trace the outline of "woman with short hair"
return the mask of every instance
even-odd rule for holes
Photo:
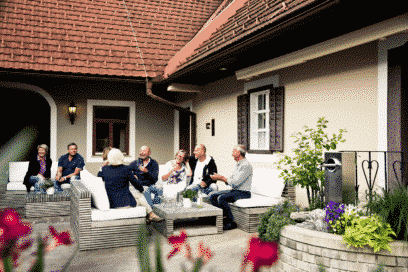
[[[51,174],[51,169],[52,161],[48,153],[49,149],[46,144],[42,144],[37,146],[37,154],[30,159],[29,163],[29,167],[24,179],[23,183],[26,187],[28,192],[30,192],[32,186],[34,186],[34,192],[44,192],[45,194],[45,189],[40,188],[43,183],[44,185],[45,179],[50,178]]]
[[[162,176],[162,181],[166,184],[166,188],[172,188],[171,191],[173,194],[182,191],[186,188],[187,184],[187,180],[192,174],[190,167],[188,163],[189,156],[185,150],[179,150],[175,155],[175,159],[170,161],[165,164],[166,169],[165,172],[166,174]]]
[[[148,220],[158,221],[162,220],[157,215],[153,213],[152,209],[144,197],[142,193],[144,189],[138,182],[129,168],[123,164],[124,158],[123,154],[119,149],[112,148],[109,152],[107,157],[108,165],[102,167],[102,171],[98,175],[103,179],[111,208],[123,208],[136,207],[138,204],[145,207],[148,215]],[[135,198],[129,188],[129,182],[133,185],[138,192]]]

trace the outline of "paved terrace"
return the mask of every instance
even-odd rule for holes
[[[238,229],[226,231],[221,235],[212,235],[191,237],[187,240],[190,244],[192,248],[194,257],[197,253],[197,246],[201,240],[205,246],[209,246],[214,256],[204,267],[203,271],[212,271],[216,272],[227,271],[240,271],[242,256],[245,252],[249,238],[252,234],[247,233]],[[100,250],[79,251],[69,267],[68,271],[98,272],[109,271],[127,272],[130,271],[140,271],[137,256],[136,247],[120,247]],[[178,254],[169,260],[167,260],[166,256],[172,248],[165,237],[160,234],[148,224],[149,238],[150,242],[151,264],[153,264],[154,258],[154,246],[155,237],[159,235],[162,246],[162,253],[164,264],[166,271],[181,271],[181,264],[185,263],[187,268],[191,268],[191,263],[184,257],[184,253]],[[50,217],[34,219],[24,219],[24,221],[32,223],[33,228],[33,232],[30,237],[35,238],[39,233],[42,237],[49,236],[48,225],[53,225],[58,232],[70,230],[69,216],[61,216],[59,217]],[[60,246],[46,256],[45,261],[45,271],[59,271],[62,265],[75,250],[75,243],[72,247]],[[0,209],[7,207],[12,207],[16,209],[24,216],[24,194],[15,195],[5,194],[4,191],[0,193]],[[25,260],[31,259],[30,254],[33,250],[27,250],[21,257],[21,267],[17,271],[27,271],[29,264]],[[274,271],[269,269],[265,269],[262,271]],[[37,248],[35,244],[31,249]]]

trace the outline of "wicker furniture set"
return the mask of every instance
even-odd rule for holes
[[[153,205],[153,211],[158,215],[164,219],[164,221],[156,222],[152,222],[154,227],[164,236],[169,237],[180,233],[177,229],[184,228],[188,236],[206,235],[213,234],[223,234],[223,213],[222,209],[218,208],[204,202],[201,208],[196,205],[187,208],[182,206],[179,206],[174,203],[163,203],[159,204]]]

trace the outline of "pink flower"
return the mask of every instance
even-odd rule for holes
[[[16,240],[20,237],[25,236],[31,233],[32,229],[30,224],[22,222],[20,216],[17,211],[10,208],[6,208],[0,212],[0,245],[3,246],[6,241],[12,240]]]
[[[263,241],[255,236],[253,236],[248,243],[247,253],[244,257],[243,262],[241,266],[243,271],[249,261],[253,264],[253,271],[258,271],[260,267],[265,266],[272,266],[279,258],[278,244],[275,242]]]
[[[202,258],[204,264],[208,262],[213,256],[213,254],[210,249],[209,247],[205,247],[202,241],[199,243],[198,252],[198,258]]]
[[[53,250],[56,247],[60,245],[69,245],[73,243],[72,239],[71,241],[70,233],[68,232],[64,232],[58,233],[53,226],[49,226],[50,233],[51,233],[53,237],[53,241],[47,246],[45,250],[48,252]]]
[[[172,251],[167,255],[167,257],[168,259],[174,256],[177,252],[181,250],[185,244],[187,236],[185,231],[183,230],[181,230],[181,232],[179,236],[174,235],[168,238],[168,241],[173,247]]]

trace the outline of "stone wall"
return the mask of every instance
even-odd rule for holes
[[[292,225],[286,227],[282,230],[280,241],[281,256],[279,261],[273,271],[309,271],[318,271],[320,263],[324,265],[327,272],[353,271],[366,272],[371,272],[376,269],[378,264],[383,263],[385,271],[394,272],[408,272],[408,242],[394,241],[390,243],[392,249],[392,253],[386,250],[382,250],[375,253],[372,248],[356,248],[352,247],[348,248],[343,242],[343,238],[339,235],[315,231],[306,229]]]

